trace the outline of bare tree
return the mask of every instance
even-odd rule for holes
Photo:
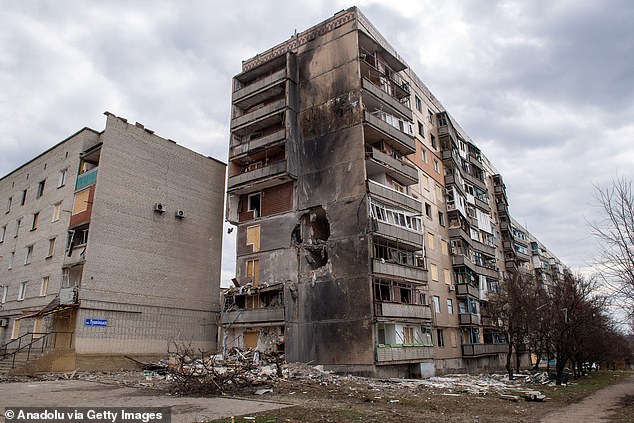
[[[612,288],[615,299],[620,300],[614,303],[621,305],[630,320],[634,318],[634,194],[631,180],[624,176],[613,179],[611,187],[603,188],[595,185],[595,198],[596,204],[601,210],[602,216],[600,220],[589,223],[594,236],[600,241],[601,249],[596,267],[608,286]]]

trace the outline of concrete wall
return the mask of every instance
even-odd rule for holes
[[[79,294],[82,307],[77,320],[76,350],[81,353],[165,353],[167,339],[174,338],[190,341],[207,350],[215,349],[217,329],[215,317],[218,312],[225,165],[186,149],[112,115],[108,115],[105,131],[101,137],[102,146],[82,282]],[[107,328],[84,327],[84,318],[108,319]],[[165,204],[167,211],[159,213],[153,209],[156,202]],[[175,218],[175,210],[184,210],[185,218]]]

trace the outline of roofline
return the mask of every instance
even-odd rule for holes
[[[104,131],[100,132],[88,127],[84,127],[77,131],[63,140],[26,162],[0,178],[0,182],[1,182],[21,169],[58,147],[85,130],[90,131],[97,135],[99,135]]]

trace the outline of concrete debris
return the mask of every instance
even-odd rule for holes
[[[268,393],[272,393],[273,391],[273,389],[268,388],[266,389],[260,389],[254,392],[255,395],[262,395]]]

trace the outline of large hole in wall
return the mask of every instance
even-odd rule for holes
[[[325,211],[322,207],[318,207],[302,215],[297,226],[292,230],[291,238],[293,242],[300,245],[304,252],[304,257],[313,270],[317,269],[326,265],[328,261],[328,252],[327,241],[330,236],[330,225]]]

